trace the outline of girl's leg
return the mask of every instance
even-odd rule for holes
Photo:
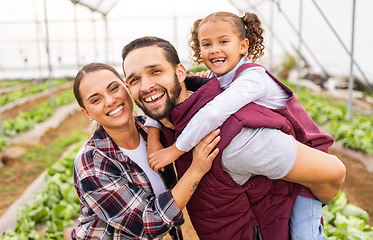
[[[303,197],[298,195],[293,207],[290,219],[290,232],[292,240],[325,240],[326,237],[323,231],[323,227],[321,223],[322,211],[322,204],[319,200]]]

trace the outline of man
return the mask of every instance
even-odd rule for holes
[[[345,172],[344,165],[334,156],[328,155],[297,142],[289,136],[275,129],[251,129],[247,127],[254,121],[261,122],[252,117],[248,123],[245,119],[246,115],[239,113],[245,111],[256,117],[258,111],[268,115],[275,114],[269,110],[259,106],[251,104],[230,117],[221,127],[221,140],[217,147],[221,150],[210,171],[205,175],[196,191],[187,206],[190,217],[198,235],[202,239],[289,239],[288,222],[295,199],[299,194],[310,198],[311,194],[305,188],[293,182],[309,187],[317,198],[324,202],[330,201],[338,192],[344,180]],[[176,51],[170,43],[162,39],[150,37],[145,37],[133,41],[124,48],[122,53],[124,74],[132,96],[136,102],[148,116],[160,121],[163,125],[163,143],[167,146],[171,145],[188,121],[200,108],[218,94],[219,83],[213,79],[202,87],[194,94],[189,93],[185,86],[186,72],[179,60]],[[280,165],[270,166],[260,175],[269,176],[273,179],[278,179],[282,178],[289,181],[271,180],[264,176],[248,177],[249,180],[241,185],[232,179],[235,173],[230,171],[227,163],[244,158],[249,159],[254,158],[249,164],[261,163],[260,159],[273,158],[270,162],[279,161]],[[179,177],[183,175],[190,163],[190,158],[189,154],[185,154],[175,162]],[[281,127],[291,132],[291,128],[284,118],[284,123]],[[259,147],[257,151],[251,151],[253,146]]]

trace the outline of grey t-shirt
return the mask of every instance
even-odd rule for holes
[[[297,147],[295,139],[290,135],[288,135],[276,129],[264,128],[257,129],[243,128],[241,132],[234,137],[229,145],[222,151],[222,167],[238,184],[242,185],[253,176],[258,175],[266,176],[271,179],[280,179],[286,176],[290,171],[295,163],[297,151]]]

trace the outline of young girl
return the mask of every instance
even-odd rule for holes
[[[178,137],[174,145],[163,149],[159,141],[159,131],[156,123],[148,121],[148,126],[155,126],[149,128],[149,143],[148,147],[149,163],[152,168],[157,171],[175,160],[184,153],[192,149],[206,134],[220,126],[228,117],[250,102],[262,105],[275,111],[287,107],[287,102],[294,94],[264,68],[253,63],[263,55],[263,30],[257,15],[248,12],[241,18],[232,13],[222,12],[216,12],[196,21],[193,28],[190,43],[194,53],[193,60],[199,64],[203,62],[211,72],[211,76],[217,77],[223,90],[215,99],[204,106],[192,119]],[[320,222],[322,203],[317,200],[297,196],[290,221],[292,239],[326,239]],[[308,145],[327,151],[333,141],[328,135],[322,142],[310,141]],[[319,128],[313,123],[306,125],[306,132],[311,129]],[[298,134],[297,139],[301,142],[302,134]],[[294,113],[291,117],[298,121],[297,117]],[[239,185],[245,183],[236,181]]]

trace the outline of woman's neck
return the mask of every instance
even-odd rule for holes
[[[105,130],[115,143],[120,147],[131,150],[135,149],[139,146],[140,142],[140,138],[139,133],[136,127],[134,118],[128,122],[128,123],[123,126],[119,128],[106,128],[104,127]]]

